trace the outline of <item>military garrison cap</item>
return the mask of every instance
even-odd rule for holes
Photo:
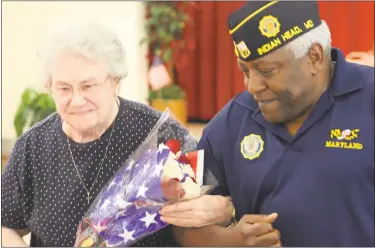
[[[249,61],[257,59],[279,48],[313,29],[321,24],[321,20],[319,14],[318,5],[316,1],[251,1],[231,14],[228,19],[229,31],[232,37],[235,47],[235,52],[238,57],[245,61]]]

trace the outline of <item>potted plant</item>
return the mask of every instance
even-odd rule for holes
[[[21,136],[26,130],[38,122],[42,120],[52,113],[56,111],[55,103],[49,94],[37,91],[28,87],[23,93],[21,98],[21,102],[17,110],[14,120],[14,126],[16,131],[17,137]]]
[[[150,57],[159,59],[166,68],[170,79],[170,84],[164,86],[159,89],[151,89],[149,95],[148,99],[152,107],[163,112],[168,107],[178,120],[186,125],[187,119],[186,94],[178,83],[178,77],[176,67],[176,61],[179,55],[186,47],[187,40],[183,39],[183,32],[189,20],[188,16],[184,11],[184,7],[195,3],[191,2],[150,2],[145,2],[147,12],[148,12],[145,23],[146,37],[142,39],[141,44],[145,42],[149,44]]]

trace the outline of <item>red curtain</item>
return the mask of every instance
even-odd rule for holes
[[[178,68],[178,76],[180,85],[186,90],[188,103],[188,112],[189,120],[209,121],[231,98],[244,89],[243,81],[243,77],[237,66],[233,48],[233,44],[229,35],[227,25],[227,18],[230,13],[244,4],[244,2],[196,2],[196,6],[188,10],[189,15],[194,21],[194,25],[189,26],[185,31],[184,37],[194,39],[194,48],[185,53],[181,61],[185,66]],[[362,50],[366,51],[372,49],[374,42],[374,2],[319,2],[319,6],[322,20],[326,20],[331,30],[333,45],[342,49],[345,54],[355,50]]]

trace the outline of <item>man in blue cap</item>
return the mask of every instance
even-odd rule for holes
[[[213,225],[199,228],[175,228],[175,236],[180,243],[185,246],[374,246],[374,68],[346,62],[340,49],[331,48],[331,36],[327,24],[320,19],[317,2],[280,1],[264,2],[251,1],[230,15],[229,28],[234,44],[239,66],[243,73],[246,90],[232,99],[210,122],[204,130],[199,146],[205,150],[205,166],[211,170],[220,184],[216,194],[231,195],[236,212],[233,225],[228,228]],[[178,205],[170,205],[162,211],[163,218],[172,224],[185,213],[175,211]]]

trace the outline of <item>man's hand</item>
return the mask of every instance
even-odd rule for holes
[[[170,224],[181,227],[201,227],[211,225],[217,225],[226,226],[230,224],[232,209],[233,206],[231,201],[228,197],[208,195],[205,195],[196,199],[184,201],[179,202],[167,205],[160,210],[161,220]]]
[[[281,246],[280,235],[279,231],[273,228],[272,224],[278,216],[276,213],[268,215],[244,215],[238,223],[233,227],[233,231],[237,237],[233,239],[238,241],[238,246],[262,247],[271,246]]]

